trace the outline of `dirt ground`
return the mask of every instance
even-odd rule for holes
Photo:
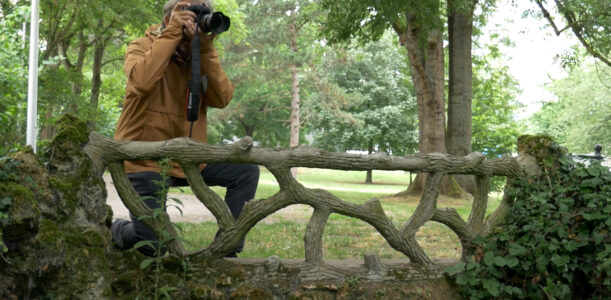
[[[211,213],[194,195],[170,193],[167,197],[179,199],[184,204],[181,208],[182,214],[176,207],[168,207],[168,213],[173,222],[180,222],[199,223],[207,221],[216,221],[214,217]],[[116,190],[109,173],[105,173],[103,177],[106,184],[108,194],[107,199],[107,204],[111,206],[113,211],[113,218],[129,219],[129,212],[122,202]],[[287,219],[304,218],[307,220],[312,213],[312,208],[306,205],[293,205],[282,209],[267,217],[263,222],[281,218]]]

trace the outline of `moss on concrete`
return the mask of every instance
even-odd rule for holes
[[[104,225],[106,221],[105,187],[101,178],[96,178],[92,168],[92,163],[82,151],[83,144],[87,142],[89,132],[86,123],[71,116],[66,116],[56,123],[58,132],[47,148],[42,150],[45,155],[46,163],[29,150],[12,154],[5,162],[10,161],[14,175],[0,177],[0,194],[12,198],[8,210],[11,223],[3,229],[3,234],[22,238],[10,240],[11,245],[0,261],[0,299],[27,298],[56,299],[110,299],[112,295],[109,266],[106,255],[110,249],[110,231]]]
[[[538,163],[542,163],[550,158],[558,158],[567,154],[566,149],[560,146],[551,136],[544,134],[537,135],[522,135],[518,137],[517,146],[518,144],[518,153],[525,153],[535,157]]]
[[[12,199],[7,212],[9,219],[7,224],[20,224],[35,219],[40,215],[40,211],[38,208],[37,203],[31,190],[22,185],[14,183],[8,183],[8,184],[0,182],[0,194],[4,198],[8,198]]]

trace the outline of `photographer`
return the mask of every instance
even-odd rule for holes
[[[207,107],[222,108],[228,105],[233,96],[233,86],[222,68],[216,51],[213,46],[213,39],[216,34],[205,33],[196,23],[196,14],[189,7],[202,4],[212,11],[209,1],[192,0],[188,1],[169,0],[163,8],[164,18],[161,24],[153,25],[146,30],[145,37],[134,40],[128,47],[125,57],[124,71],[127,78],[125,102],[114,136],[115,140],[136,141],[158,141],[181,137],[190,137],[201,142],[206,142],[207,132],[206,115]],[[200,166],[201,175],[206,183],[211,186],[219,185],[227,188],[225,200],[233,216],[237,219],[246,201],[254,198],[259,178],[259,167],[254,165],[220,163]],[[162,206],[158,199],[159,195],[161,175],[159,166],[153,161],[125,161],[125,168],[132,185],[151,210]],[[130,214],[131,222],[126,220],[116,220],[111,227],[114,244],[118,249],[131,249],[135,243],[142,240],[158,241],[156,234],[142,222]],[[203,85],[208,85],[205,89],[199,85],[194,88],[201,89],[200,106],[196,113],[197,121],[188,122],[186,115],[191,73],[191,40],[196,35],[200,36],[201,44],[199,55]],[[170,180],[166,184],[170,186],[186,186],[187,182],[184,174],[178,165],[174,164],[169,172]],[[142,253],[152,257],[157,252],[149,246],[137,249]],[[240,246],[225,256],[234,257],[243,249],[244,240]]]

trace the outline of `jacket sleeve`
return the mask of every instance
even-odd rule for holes
[[[202,39],[202,45],[200,53],[201,60],[202,74],[207,74],[208,82],[208,87],[204,97],[204,103],[209,107],[222,108],[228,105],[232,98],[234,89],[233,85],[227,76],[221,65],[217,51],[213,48],[211,39]]]
[[[125,57],[124,71],[128,82],[127,86],[132,88],[127,93],[134,93],[138,95],[143,95],[152,91],[155,85],[161,78],[168,65],[175,50],[182,37],[182,29],[171,21],[167,28],[165,28],[161,35],[151,43],[150,39],[147,37],[135,40],[128,46]]]

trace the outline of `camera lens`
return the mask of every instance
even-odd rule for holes
[[[230,26],[230,19],[221,12],[216,12],[206,19],[206,28],[211,32],[219,34],[228,30]]]

